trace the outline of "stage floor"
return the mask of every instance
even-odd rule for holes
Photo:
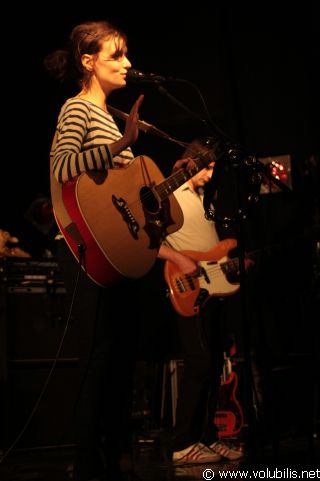
[[[312,478],[312,472],[320,468],[320,439],[316,437],[309,439],[303,436],[298,436],[290,434],[281,437],[277,442],[263,442],[263,440],[254,440],[254,452],[252,456],[246,456],[244,460],[231,462],[226,460],[211,465],[173,466],[171,462],[168,447],[168,432],[159,430],[141,433],[133,443],[134,460],[134,473],[124,478],[129,481],[149,481],[196,480],[220,478],[229,479],[240,478],[254,476],[260,478],[280,477],[280,471],[282,479],[300,478],[302,469],[308,470]],[[73,446],[60,446],[58,447],[45,447],[12,451],[0,465],[0,481],[72,481],[72,468]],[[313,476],[319,478],[319,472]],[[249,473],[245,477],[244,471]],[[305,473],[304,477],[309,477]]]

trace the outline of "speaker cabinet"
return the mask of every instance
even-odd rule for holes
[[[35,411],[30,422],[17,443],[16,448],[31,448],[73,444],[73,413],[81,382],[81,377],[78,358],[79,353],[78,342],[78,325],[71,319],[59,357],[39,404],[38,399],[47,381],[66,327],[68,306],[67,297],[64,288],[59,292],[42,288],[31,289],[27,292],[22,292],[17,289],[9,289],[1,285],[0,305],[1,359],[0,384],[1,389],[0,438],[0,448],[6,449],[22,431],[33,410]]]
[[[55,292],[45,291],[41,293],[18,293],[9,291],[7,294],[6,311],[7,323],[7,355],[9,360],[24,360],[27,362],[31,360],[53,359],[56,355],[65,329],[67,317],[67,302],[65,293],[59,294]],[[60,357],[65,358],[73,358],[78,356],[77,338],[74,332],[74,324],[71,318],[63,345]]]

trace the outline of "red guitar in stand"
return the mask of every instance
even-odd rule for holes
[[[225,352],[224,357],[225,361],[224,362],[223,373],[221,377],[221,383],[217,410],[213,421],[218,428],[218,433],[219,437],[234,437],[240,432],[243,425],[243,411],[236,397],[236,393],[238,384],[238,376],[232,369],[232,362]]]

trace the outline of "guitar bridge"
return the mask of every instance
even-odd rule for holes
[[[126,201],[122,198],[118,198],[114,195],[112,195],[112,201],[115,206],[122,216],[123,220],[127,223],[129,230],[133,238],[137,240],[138,239],[138,235],[139,227],[138,223],[135,219],[127,205]]]

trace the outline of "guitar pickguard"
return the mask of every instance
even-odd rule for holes
[[[170,203],[168,199],[166,199],[160,204],[162,205],[158,204],[158,208],[157,212],[153,212],[148,208],[149,206],[143,203],[143,210],[145,217],[145,222],[144,229],[150,240],[149,248],[154,249],[159,247],[161,243],[168,234],[167,229],[169,226],[173,225],[174,221],[172,219],[170,211]]]
[[[208,298],[209,297],[209,293],[207,289],[201,288],[200,287],[199,293],[195,301],[194,306],[194,311],[196,312],[203,306],[205,302]]]

